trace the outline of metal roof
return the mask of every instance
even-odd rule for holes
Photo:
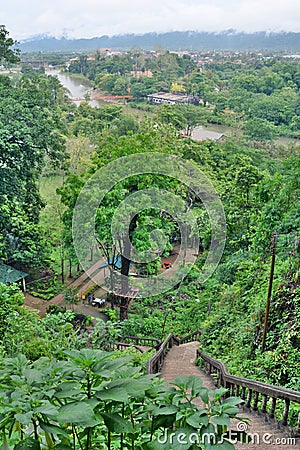
[[[18,281],[28,276],[28,274],[26,273],[13,268],[12,267],[2,263],[0,263],[0,282],[6,284],[10,284]]]
[[[216,141],[222,138],[224,134],[212,131],[206,129],[201,126],[198,126],[197,128],[196,126],[192,132],[192,136],[191,134],[192,139],[199,141],[212,140]]]
[[[182,94],[178,94],[162,92],[158,92],[156,93],[148,94],[147,97],[153,97],[165,100],[174,101],[184,102],[192,98],[191,97],[190,95]]]

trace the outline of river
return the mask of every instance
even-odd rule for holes
[[[48,75],[56,76],[64,87],[68,90],[68,94],[70,98],[79,98],[83,99],[86,94],[90,93],[91,89],[91,86],[85,78],[73,77],[67,74],[62,73],[58,70],[47,70],[46,73]],[[101,105],[104,101],[96,101],[94,100],[89,102],[90,105],[96,107]],[[80,101],[76,101],[73,103],[79,104],[82,102]]]
[[[85,95],[91,92],[91,86],[88,81],[84,78],[73,77],[67,74],[62,73],[58,70],[48,70],[45,74],[56,76],[64,87],[68,90],[70,98],[84,98]],[[228,126],[214,124],[210,124],[209,127],[198,127],[202,130],[215,133],[220,133],[229,136],[237,133],[241,133],[241,131]],[[299,145],[300,141],[296,139],[285,137],[280,137],[275,141],[281,145],[288,145],[293,143]],[[94,107],[100,106],[106,103],[105,101],[101,100],[93,100],[88,103]],[[130,113],[134,115],[140,116],[140,111],[137,110],[128,106],[126,108],[126,113]],[[76,101],[75,104],[80,104],[80,101]]]

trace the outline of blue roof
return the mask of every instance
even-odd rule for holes
[[[119,254],[118,256],[114,258],[114,265],[117,269],[121,269],[121,257]],[[109,260],[103,263],[99,268],[103,268],[113,264],[113,258],[109,258]],[[133,263],[130,263],[130,267],[132,264]]]

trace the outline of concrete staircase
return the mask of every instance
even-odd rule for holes
[[[243,408],[239,414],[240,417],[249,419],[249,424],[246,428],[246,432],[254,438],[251,443],[233,443],[237,450],[268,450],[272,449],[285,450],[300,450],[300,439],[292,438],[289,433],[278,429],[275,422],[267,422],[264,417],[252,411]],[[201,378],[204,386],[211,390],[217,389],[213,378],[206,374],[194,364],[196,357],[196,352],[200,342],[195,341],[174,346],[169,349],[164,361],[161,371],[161,375],[169,384],[173,381],[175,377],[185,375],[195,375]],[[233,420],[230,428],[233,432],[245,430],[245,424],[241,423],[237,420]]]

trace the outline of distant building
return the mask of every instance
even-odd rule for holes
[[[207,140],[218,141],[223,138],[224,134],[212,131],[206,129],[201,126],[199,126],[194,128],[191,134],[191,138],[194,140],[199,141],[203,141]]]
[[[151,70],[143,70],[145,71],[139,70],[134,70],[130,72],[132,76],[136,78],[147,77],[153,77],[153,72],[152,74]]]
[[[21,60],[20,63],[21,67],[27,66],[31,66],[34,69],[38,69],[42,67],[48,67],[48,65],[47,61],[41,60]]]
[[[122,54],[122,52],[115,50],[114,50],[110,48],[99,48],[98,51],[102,56],[110,56]]]
[[[171,105],[182,104],[188,104],[199,105],[199,97],[191,95],[188,95],[179,93],[175,93],[157,92],[159,93],[155,93],[147,95],[147,101],[148,103],[157,104],[167,104]]]

